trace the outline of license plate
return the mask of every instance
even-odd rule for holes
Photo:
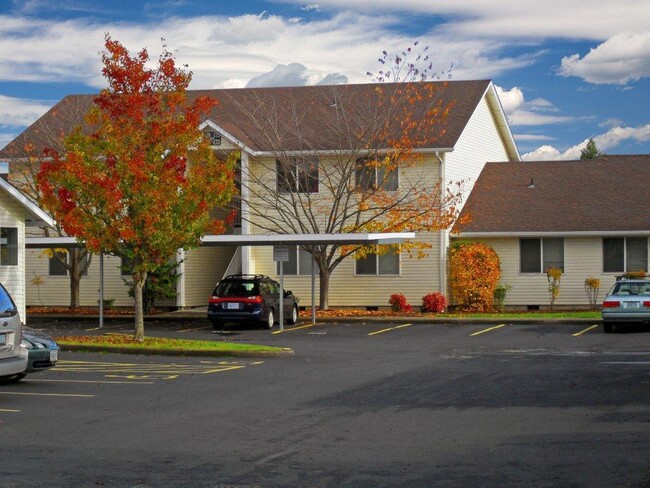
[[[235,303],[230,302],[226,303],[226,308],[229,309],[233,310],[237,310],[240,308],[240,304],[239,303]]]
[[[641,302],[623,302],[624,308],[631,309],[637,309],[641,308]]]
[[[5,345],[6,343],[6,334],[0,334],[0,345]]]
[[[53,363],[58,361],[58,350],[50,350],[50,362],[54,362]]]

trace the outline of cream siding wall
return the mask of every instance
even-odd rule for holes
[[[464,204],[486,162],[496,162],[509,160],[505,144],[501,133],[500,133],[486,97],[484,97],[479,104],[460,137],[453,151],[445,154],[445,180],[454,182],[465,181]]]
[[[193,250],[187,251],[184,267],[185,293],[185,300],[182,306],[189,307],[206,306],[208,298],[212,292],[217,282],[221,280],[231,260],[236,248],[234,247],[201,247]]]
[[[355,262],[353,258],[346,258],[335,270],[330,279],[329,305],[333,307],[342,307],[387,306],[390,295],[394,293],[404,293],[412,305],[419,306],[421,302],[421,297],[428,293],[439,289],[439,234],[435,233],[419,234],[419,238],[432,245],[427,251],[427,257],[420,259],[402,253],[399,276],[380,275],[376,276],[355,276]],[[400,169],[399,182],[404,185],[408,181],[422,181],[430,180],[431,188],[440,175],[440,167],[436,158],[428,154],[423,161],[414,168]],[[251,273],[264,274],[279,280],[272,254],[272,247],[251,247]],[[293,291],[300,299],[301,306],[311,306],[311,276],[285,276],[285,288]],[[260,162],[251,160],[251,170],[261,173],[264,167]],[[325,209],[332,206],[325,204],[324,193],[317,197]],[[274,173],[269,172],[268,186],[273,186]],[[317,274],[316,279],[316,303],[319,295]],[[253,225],[251,233],[263,233]],[[261,163],[268,165],[275,161],[266,160]],[[319,164],[328,164],[324,158]],[[327,216],[326,211],[318,215]]]
[[[591,277],[599,278],[601,282],[599,299],[604,298],[605,294],[614,283],[617,273],[602,273],[602,237],[565,237],[564,242],[564,251],[565,269],[560,286],[560,294],[556,304],[560,306],[585,306],[589,304],[584,288],[584,282],[586,278]],[[523,274],[519,272],[519,238],[491,238],[489,239],[470,239],[474,241],[484,242],[496,251],[500,258],[502,274],[500,283],[512,286],[512,289],[508,292],[505,304],[512,306],[521,306],[532,305],[549,306],[548,282],[545,273],[533,274]]]
[[[49,259],[43,255],[42,249],[28,249],[26,253],[27,283],[27,306],[70,306],[70,291],[69,286],[70,280],[68,276],[49,276]],[[128,290],[122,279],[120,268],[122,259],[112,256],[104,256],[104,299],[115,299],[114,306],[129,307],[133,306],[133,299],[128,296]],[[80,306],[87,307],[98,307],[100,281],[99,266],[99,257],[94,255],[87,275],[80,280]],[[38,287],[30,283],[38,276],[45,282]]]
[[[0,281],[11,295],[19,311],[22,320],[26,321],[26,303],[25,298],[26,294],[25,283],[25,239],[24,210],[16,200],[3,191],[0,191],[0,227],[17,228],[18,252],[16,266],[0,266]]]

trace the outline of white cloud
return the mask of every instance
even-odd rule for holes
[[[534,134],[513,134],[513,137],[518,141],[550,141],[556,139],[553,137],[544,135]]]
[[[593,137],[597,147],[600,151],[607,152],[617,146],[624,141],[631,140],[636,142],[643,143],[650,141],[650,124],[637,127],[616,127],[611,129],[605,133]],[[548,145],[544,145],[533,151],[523,155],[522,159],[526,161],[545,160],[572,160],[580,158],[581,151],[586,145],[589,139],[587,139],[569,148],[563,152],[552,146]]]
[[[617,84],[624,85],[650,75],[650,31],[646,31],[634,33],[630,32],[618,34],[593,49],[582,58],[577,54],[563,58],[559,72],[562,76],[577,76],[588,82],[596,84]]]
[[[495,86],[496,90],[505,112],[510,126],[534,126],[566,123],[574,120],[574,117],[548,114],[551,112],[556,112],[559,110],[549,101],[541,98],[537,98],[529,102],[526,101],[522,90],[518,87],[514,87],[509,90],[506,90],[499,86]]]
[[[291,86],[298,86],[318,84],[338,84],[347,83],[347,77],[338,73],[331,73],[320,79],[309,75],[307,69],[304,65],[297,63],[292,63],[288,65],[279,64],[272,71],[254,77],[247,83],[246,87],[268,87]]]
[[[29,125],[50,109],[53,104],[31,100],[11,97],[0,95],[0,126],[5,127],[20,127]]]

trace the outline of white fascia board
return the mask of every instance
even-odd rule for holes
[[[55,225],[55,220],[50,217],[50,216],[18,190],[3,178],[0,178],[0,187],[11,196],[18,201],[21,205],[30,215],[35,221],[44,223],[43,224],[53,228]]]
[[[201,239],[203,246],[222,246],[227,245],[250,246],[287,245],[311,245],[358,244],[362,245],[387,244],[396,244],[416,237],[414,232],[402,232],[400,233],[352,233],[330,234],[272,234],[250,235],[206,235]]]
[[[463,232],[451,234],[451,239],[482,238],[523,238],[546,237],[599,237],[650,236],[650,229],[643,231],[569,231],[547,232],[469,232],[465,233]]]
[[[207,126],[219,132],[226,138],[234,145],[238,147],[242,150],[252,155],[258,155],[261,153],[252,149],[231,134],[209,119],[207,119],[199,125],[199,130],[204,130]]]
[[[57,236],[52,237],[26,237],[26,241],[25,248],[62,248],[83,247],[83,245],[77,241],[77,239],[73,237]]]
[[[521,161],[521,157],[515,140],[509,125],[501,102],[496,92],[496,88],[491,80],[484,95],[491,103],[498,127],[505,132],[506,140],[505,142],[515,156],[517,161]]]

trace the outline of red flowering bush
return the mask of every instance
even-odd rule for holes
[[[401,294],[392,294],[389,299],[389,303],[391,306],[391,310],[397,312],[405,312],[407,313],[412,311],[412,307],[407,301],[405,295]]]
[[[438,313],[443,312],[447,305],[447,301],[445,296],[440,292],[434,292],[426,295],[422,297],[422,312],[431,312]]]

